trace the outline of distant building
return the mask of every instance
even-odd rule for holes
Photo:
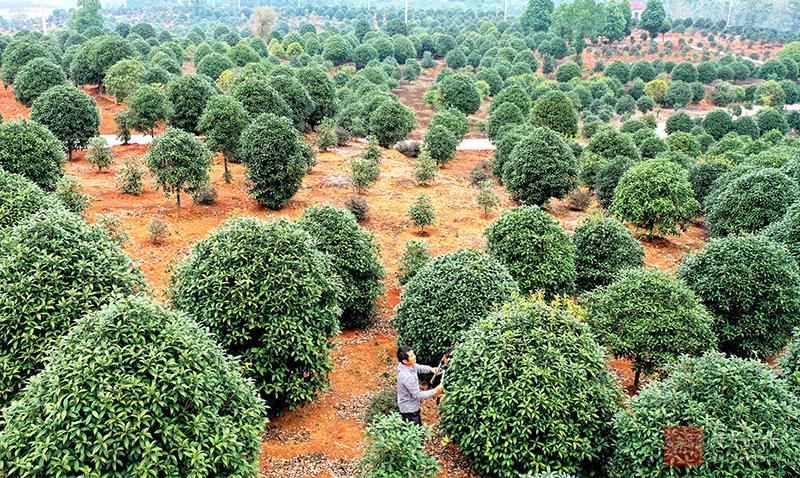
[[[632,12],[632,17],[637,20],[641,18],[642,11],[643,13],[646,8],[646,5],[643,5],[637,2],[630,2],[630,4]]]

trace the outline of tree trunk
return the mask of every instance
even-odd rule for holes
[[[634,385],[634,391],[637,391],[639,387],[640,375],[640,370],[636,370],[635,372]]]
[[[179,213],[181,205],[180,195],[180,191],[178,191],[177,194],[177,210]]]
[[[68,160],[71,162],[73,158],[72,152],[73,154],[73,150],[70,146],[68,149]]]

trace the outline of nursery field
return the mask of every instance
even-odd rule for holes
[[[434,256],[465,248],[483,248],[483,231],[503,210],[514,206],[501,186],[494,187],[503,204],[488,216],[475,204],[476,189],[469,184],[469,173],[477,164],[491,160],[491,151],[458,151],[456,159],[445,166],[429,186],[416,187],[411,177],[411,160],[391,148],[384,151],[378,182],[366,193],[370,216],[360,225],[373,232],[382,251],[382,261],[387,270],[386,293],[374,326],[364,331],[347,331],[334,338],[338,348],[333,353],[334,368],[330,389],[315,402],[274,418],[263,434],[261,469],[269,477],[353,477],[364,445],[364,410],[373,394],[394,383],[396,346],[392,320],[401,291],[394,274],[405,242],[416,237],[427,241]],[[349,160],[363,150],[363,144],[352,140],[347,147],[338,147],[317,156],[318,164],[305,179],[302,188],[280,212],[263,209],[248,194],[242,165],[230,164],[233,181],[224,182],[222,159],[218,155],[210,175],[219,193],[215,205],[196,205],[186,200],[178,213],[174,196],[167,198],[149,186],[141,196],[124,195],[114,187],[115,175],[125,157],[145,154],[149,146],[137,144],[113,146],[116,164],[101,172],[85,161],[85,152],[77,152],[67,167],[67,173],[77,178],[93,200],[84,216],[92,222],[99,214],[117,214],[132,240],[124,249],[142,269],[152,288],[161,296],[169,281],[171,267],[188,253],[193,245],[232,216],[279,217],[298,218],[308,206],[326,204],[343,207],[345,198],[354,192],[349,182]],[[647,264],[670,272],[686,252],[701,248],[708,234],[696,224],[685,233],[644,243]],[[427,443],[428,452],[439,459],[444,468],[443,477],[477,476],[453,444],[445,446],[439,429]],[[422,138],[433,111],[421,98],[435,71],[394,91],[417,114],[419,127],[409,137]],[[406,209],[421,191],[432,197],[436,212],[435,224],[419,234],[406,218]],[[569,232],[597,206],[585,211],[571,211],[565,202],[554,200],[545,209]],[[101,130],[105,135],[114,131],[113,113],[123,108],[89,86],[85,90],[97,99],[102,117]],[[12,99],[10,90],[0,90],[0,110],[5,118],[27,117],[27,109]],[[170,236],[154,244],[145,226],[155,217],[165,220]],[[631,390],[633,376],[626,360],[615,360],[608,363],[624,386]],[[431,425],[438,421],[437,408],[428,401],[422,405],[424,421]],[[473,129],[467,137],[483,136]],[[486,105],[474,116],[481,118]]]

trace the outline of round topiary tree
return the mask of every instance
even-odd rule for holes
[[[628,82],[630,78],[630,67],[627,63],[617,60],[608,65],[603,72],[603,75],[619,80],[620,83],[624,84]]]
[[[572,239],[576,249],[576,285],[578,290],[587,291],[610,283],[620,270],[644,266],[645,248],[633,238],[633,234],[618,221],[612,218],[599,215],[589,217],[580,223],[575,229]]]
[[[156,128],[167,122],[173,113],[173,107],[162,90],[150,85],[144,85],[133,92],[128,98],[128,108],[124,115],[127,126],[136,131],[154,137]]]
[[[204,56],[197,64],[196,69],[197,75],[206,75],[215,80],[219,78],[220,74],[226,70],[231,69],[235,66],[228,56],[214,52]]]
[[[645,230],[649,238],[659,235],[677,234],[679,228],[685,231],[685,225],[696,217],[701,209],[686,178],[686,170],[679,165],[666,159],[657,158],[643,162],[626,171],[615,190],[610,212],[622,220],[630,222],[635,226]]]
[[[486,251],[506,266],[524,293],[544,290],[547,296],[572,292],[576,275],[575,268],[575,247],[557,222],[536,206],[522,206],[506,211],[483,232],[487,240]]]
[[[125,101],[130,94],[143,83],[142,77],[147,71],[140,61],[135,59],[123,59],[114,64],[108,71],[103,82],[105,88],[108,94],[114,97],[115,102],[120,101]]]
[[[498,140],[503,131],[510,126],[522,125],[525,121],[519,108],[514,103],[506,102],[492,112],[486,126],[486,133],[488,138],[493,141]]]
[[[568,82],[574,78],[580,79],[582,76],[581,68],[576,62],[572,61],[567,61],[560,65],[557,69],[555,75],[556,80],[560,83],[564,83]]]
[[[313,103],[313,108],[307,119],[311,127],[321,123],[326,118],[333,118],[336,114],[336,88],[330,75],[319,65],[314,64],[300,69],[295,72],[298,80],[305,88]]]
[[[60,66],[54,63],[48,58],[35,58],[22,67],[14,80],[13,93],[14,100],[15,100],[30,108],[34,101],[46,91],[50,88],[57,85],[67,85],[67,79],[66,75]]]
[[[167,198],[173,191],[177,197],[177,210],[180,211],[181,201],[181,191],[193,195],[203,186],[209,183],[210,179],[208,173],[213,155],[209,149],[191,134],[185,131],[170,127],[162,134],[155,137],[148,152],[144,157],[144,161],[159,187]]]
[[[472,326],[455,350],[447,372],[440,425],[454,440],[464,454],[473,460],[479,473],[506,478],[516,478],[524,473],[549,466],[554,470],[586,477],[604,477],[603,469],[614,447],[609,422],[621,399],[621,393],[606,367],[606,354],[586,325],[578,320],[561,305],[550,307],[538,300],[508,305]],[[480,426],[490,419],[494,426]]]
[[[429,125],[430,128],[434,125],[441,125],[447,128],[455,137],[460,143],[469,131],[469,121],[466,115],[455,109],[451,108],[438,111],[431,118]]]
[[[686,258],[678,273],[701,299],[703,303],[718,319],[715,324],[715,330],[719,338],[720,351],[743,357],[757,356],[762,358],[774,355],[784,347],[793,328],[800,323],[800,273],[796,262],[785,247],[765,237],[749,236],[733,236],[709,242],[702,250]]]
[[[519,293],[518,286],[504,266],[488,255],[472,249],[463,249],[434,258],[427,262],[413,277],[402,292],[395,319],[398,335],[397,342],[412,347],[421,363],[435,363],[461,339],[462,332],[476,322],[484,318],[490,312]]]
[[[306,209],[296,224],[311,235],[317,249],[329,256],[333,270],[343,282],[343,289],[340,301],[343,312],[340,321],[343,329],[363,328],[370,324],[377,308],[376,301],[383,296],[383,281],[386,275],[383,265],[379,262],[380,248],[374,241],[374,234],[361,227],[349,211],[331,206],[313,206]]]
[[[5,426],[0,433],[0,461],[9,477],[31,473],[44,476],[74,473],[76,469],[89,469],[101,476],[120,477],[147,474],[155,476],[200,475],[256,477],[258,470],[259,436],[266,420],[266,411],[252,383],[242,377],[240,365],[224,353],[211,333],[183,314],[170,311],[148,297],[119,298],[101,310],[83,317],[49,353],[47,364],[6,413]],[[45,416],[42,409],[53,410]]]
[[[521,85],[514,83],[499,92],[494,98],[489,108],[490,115],[503,104],[507,102],[510,102],[516,105],[520,110],[523,116],[527,116],[530,112],[532,105],[532,101],[530,96]]]
[[[18,120],[0,124],[0,167],[11,173],[19,174],[31,180],[46,191],[53,191],[64,174],[65,157],[58,139],[44,126],[34,121],[26,120]]]
[[[684,61],[675,66],[670,74],[672,81],[681,81],[685,83],[693,83],[698,81],[698,74],[696,66],[690,62]]]
[[[631,65],[630,75],[630,79],[634,80],[638,78],[646,83],[655,79],[656,73],[652,63],[646,60],[641,60]]]
[[[440,83],[439,90],[442,96],[442,101],[445,106],[455,108],[467,115],[471,115],[479,110],[481,103],[481,95],[476,85],[472,75],[462,74],[456,74],[447,77]]]
[[[754,140],[758,139],[760,136],[760,130],[757,122],[752,116],[742,116],[733,121],[733,131],[734,131],[741,136],[747,136]]]
[[[726,111],[722,109],[714,109],[706,115],[702,122],[703,129],[716,140],[718,140],[733,130],[733,123],[730,114]]]
[[[778,130],[784,136],[789,130],[788,124],[785,117],[782,112],[771,108],[763,108],[756,114],[756,120],[760,132],[762,136],[772,130]]]
[[[607,347],[614,357],[631,360],[631,367],[635,371],[634,389],[638,389],[640,374],[651,375],[662,370],[668,363],[673,362],[682,354],[698,354],[713,348],[717,340],[711,327],[714,319],[691,290],[681,280],[672,280],[663,272],[655,268],[640,267],[621,271],[612,283],[587,294],[581,298],[587,305],[587,322],[595,331],[601,344]]]
[[[694,122],[689,114],[682,110],[680,110],[667,118],[665,126],[665,130],[668,135],[670,135],[676,132],[681,132],[690,133],[695,126]]]
[[[296,127],[308,122],[315,109],[314,103],[305,87],[293,76],[288,76],[284,74],[269,77],[268,83],[278,94],[282,98],[289,108],[291,117]]]
[[[442,125],[431,125],[426,132],[424,142],[424,148],[436,162],[440,167],[455,158],[458,140],[449,129]]]
[[[83,314],[104,304],[114,295],[135,293],[145,289],[144,276],[105,231],[88,224],[80,217],[67,212],[62,207],[42,210],[10,229],[0,239],[0,255],[4,258],[0,265],[0,300],[7,307],[0,317],[0,405],[6,405],[25,384],[26,380],[43,367],[46,352],[58,337],[71,327]]]
[[[666,379],[652,382],[630,401],[630,407],[617,411],[613,421],[614,435],[619,437],[611,467],[611,476],[639,477],[670,474],[664,459],[665,428],[675,426],[688,427],[703,426],[702,465],[681,468],[685,477],[721,478],[734,475],[749,476],[756,474],[779,476],[782,471],[800,469],[800,441],[800,406],[788,386],[769,365],[710,352],[701,357],[686,357],[669,367]]]
[[[288,118],[275,116],[269,112],[261,115],[248,126],[242,134],[241,159],[247,169],[246,175],[251,184],[250,193],[258,203],[274,210],[282,209],[301,187],[306,171],[306,160],[303,154],[303,144],[297,132]]]
[[[369,133],[377,139],[381,147],[390,148],[396,143],[406,138],[416,126],[417,122],[414,113],[407,107],[398,100],[385,100],[369,116]]]
[[[689,84],[678,82],[674,82],[670,84],[665,93],[664,102],[666,106],[676,109],[680,109],[685,107],[691,103],[694,97],[693,91]]]
[[[692,159],[697,158],[700,154],[700,150],[695,137],[688,133],[682,131],[678,131],[669,135],[666,139],[665,143],[671,153],[678,153],[687,156]]]
[[[72,161],[72,152],[77,149],[85,149],[90,139],[100,135],[100,112],[95,99],[81,90],[71,86],[63,85],[57,85],[44,92],[33,104],[31,111],[31,119],[47,127],[63,145],[68,152],[68,159]]]
[[[172,114],[169,120],[172,126],[184,130],[193,134],[197,134],[197,124],[209,99],[218,93],[199,75],[182,75],[169,82],[166,88],[166,96],[173,108]]]
[[[533,128],[516,146],[504,168],[504,183],[513,200],[530,204],[542,205],[552,197],[561,199],[575,188],[577,172],[577,162],[571,150],[561,136],[547,128]]]
[[[800,190],[795,180],[788,177],[785,173],[773,168],[764,168],[747,173],[733,180],[707,207],[708,221],[711,225],[714,235],[719,236],[757,232],[766,226],[781,219],[789,206],[797,200],[800,195]]]
[[[264,113],[271,113],[277,116],[291,117],[291,111],[289,107],[276,91],[271,87],[266,79],[256,76],[239,83],[231,89],[230,95],[242,103],[245,109],[252,118],[256,118]]]
[[[717,178],[729,171],[731,167],[728,163],[714,159],[707,159],[694,164],[689,168],[688,179],[695,194],[695,198],[699,203],[703,204],[706,197],[711,190]]]
[[[230,96],[224,95],[214,96],[208,103],[198,123],[198,130],[206,135],[206,145],[213,151],[218,151],[223,154],[224,162],[224,172],[223,176],[226,180],[230,180],[230,174],[228,170],[228,160],[231,159],[235,162],[239,162],[237,155],[241,146],[241,139],[242,133],[249,123],[250,119],[241,102]]]
[[[7,172],[0,167],[0,229],[16,225],[28,217],[44,209],[63,208],[62,204],[53,196],[44,192],[41,188],[28,179],[17,174]]]
[[[334,344],[329,340],[338,330],[338,319],[341,312],[338,301],[341,286],[324,254],[316,250],[308,233],[286,220],[264,221],[253,218],[235,218],[212,232],[195,246],[190,256],[177,266],[169,292],[173,305],[189,314],[210,329],[229,352],[249,364],[246,374],[253,379],[270,409],[278,413],[285,405],[291,408],[310,402],[329,382],[328,374],[334,368],[329,356]]]
[[[606,159],[612,159],[618,156],[627,157],[634,161],[640,161],[640,152],[633,142],[630,136],[622,133],[613,128],[604,128],[590,138],[586,144],[585,153],[595,154]]]
[[[636,165],[630,158],[619,156],[612,159],[602,161],[602,163],[598,165],[596,174],[593,182],[593,186],[596,190],[596,199],[601,206],[608,208],[613,200],[615,190],[620,180],[627,170]]]
[[[536,126],[541,126],[549,128],[561,134],[566,138],[571,139],[577,136],[579,128],[578,125],[579,119],[574,104],[564,92],[557,91],[550,91],[536,101],[531,111],[531,123]]]

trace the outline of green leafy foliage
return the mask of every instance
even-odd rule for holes
[[[48,348],[85,313],[103,305],[115,294],[137,293],[145,288],[144,277],[141,272],[115,243],[111,241],[103,230],[88,224],[81,218],[60,208],[44,209],[16,225],[0,238],[0,300],[3,305],[0,317],[0,401],[5,406],[23,386],[28,378],[42,368]]]
[[[621,398],[620,392],[606,368],[606,355],[588,328],[561,306],[550,307],[538,301],[513,303],[477,322],[465,335],[463,342],[456,347],[448,370],[440,426],[450,434],[466,456],[473,460],[481,475],[517,478],[520,473],[542,471],[548,466],[555,470],[584,477],[604,477],[603,468],[614,448],[609,422]],[[493,426],[480,426],[488,420],[492,421]]]
[[[141,195],[144,189],[144,179],[147,173],[139,158],[135,154],[125,158],[122,166],[115,177],[115,187],[125,194],[137,196]]]
[[[420,234],[424,233],[424,227],[433,224],[436,217],[432,201],[431,201],[430,197],[424,194],[421,194],[415,198],[414,201],[407,211],[407,215],[411,221],[415,226],[420,227]]]
[[[549,91],[543,96],[539,98],[533,106],[531,113],[531,121],[532,125],[547,127],[559,133],[566,138],[571,139],[577,135],[578,131],[578,116],[573,103],[566,94],[560,91]]]
[[[716,181],[719,177],[730,170],[731,166],[727,163],[714,159],[705,159],[707,160],[697,162],[689,168],[688,179],[694,192],[696,199],[702,204]]]
[[[413,277],[402,292],[395,319],[398,336],[397,343],[408,345],[414,350],[420,363],[434,363],[460,340],[463,331],[503,303],[511,299],[519,293],[517,284],[503,265],[488,255],[473,249],[463,249],[434,258],[427,262]]]
[[[436,125],[428,126],[425,136],[424,150],[436,161],[437,165],[441,166],[451,161],[456,156],[456,149],[459,141],[449,129],[442,125]]]
[[[800,469],[800,439],[800,407],[787,385],[769,365],[710,352],[701,357],[685,357],[668,369],[668,378],[651,383],[629,402],[629,408],[619,410],[614,417],[614,435],[619,438],[611,468],[611,477],[657,476],[671,473],[664,460],[664,428],[671,426],[703,426],[703,465],[682,468],[686,477],[720,478],[734,475],[745,476],[760,474],[766,477],[779,477],[786,471]]]
[[[203,57],[197,64],[196,71],[198,75],[206,75],[215,80],[217,80],[222,72],[229,69],[231,69],[235,66],[228,56],[213,52]]]
[[[439,87],[443,102],[446,107],[451,107],[459,110],[466,115],[471,115],[479,110],[481,103],[481,96],[480,92],[476,86],[472,75],[468,75],[459,73],[449,76],[442,81]]]
[[[380,261],[380,248],[375,242],[374,234],[362,228],[350,212],[330,206],[311,206],[305,210],[296,224],[309,233],[317,249],[330,256],[331,268],[342,280],[343,288],[340,300],[342,311],[340,322],[343,329],[363,328],[369,325],[376,311],[376,301],[383,296],[383,281],[385,277],[385,270]]]
[[[37,98],[50,88],[57,85],[67,85],[67,78],[61,67],[53,62],[48,58],[35,58],[22,67],[14,80],[13,93],[14,99],[29,108]]]
[[[432,259],[429,247],[426,242],[417,239],[413,239],[406,242],[398,265],[397,278],[400,285],[406,285],[419,271],[424,265]]]
[[[678,228],[685,229],[686,224],[693,220],[700,211],[700,206],[696,199],[686,176],[686,172],[681,166],[666,159],[653,159],[639,164],[630,169],[624,174],[615,190],[610,212],[622,220],[630,222],[635,226],[644,230],[650,238],[656,235],[677,234]]]
[[[45,126],[61,141],[68,153],[71,161],[73,149],[85,149],[90,139],[99,135],[100,115],[96,100],[83,91],[71,86],[57,85],[44,92],[33,104],[31,111],[31,119]]]
[[[576,227],[572,239],[576,249],[576,258],[575,263],[577,275],[576,282],[578,290],[587,291],[611,283],[620,270],[644,266],[644,248],[639,242],[635,240],[631,232],[618,221],[612,218],[599,215],[589,217]]]
[[[245,80],[233,87],[230,92],[230,95],[242,103],[245,109],[252,118],[256,118],[264,113],[270,113],[280,116],[291,117],[291,111],[289,107],[280,95],[269,84],[265,78],[257,77],[253,77]]]
[[[431,435],[431,429],[427,426],[419,427],[404,421],[398,413],[391,413],[375,419],[366,429],[365,438],[367,445],[364,453],[361,458],[359,468],[365,478],[382,478],[405,477],[432,478],[442,471],[436,459],[429,456],[423,448],[425,437]]]
[[[519,285],[521,291],[525,293],[543,290],[549,296],[572,292],[576,275],[575,268],[575,247],[558,222],[537,207],[531,206],[521,206],[510,210],[507,210],[483,232],[487,240],[486,251],[506,266]]]
[[[7,172],[0,167],[0,229],[13,226],[21,222],[28,217],[44,209],[59,208],[65,207],[52,196],[46,193],[37,185],[28,179],[20,175]]]
[[[720,236],[757,232],[771,223],[780,220],[790,205],[797,200],[800,194],[796,181],[779,170],[772,168],[765,168],[747,173],[735,179],[711,202],[707,206],[708,220],[715,235]]]
[[[283,100],[289,108],[290,116],[296,128],[304,123],[308,123],[311,115],[315,111],[314,103],[305,87],[294,77],[283,74],[279,74],[268,79],[268,85],[274,89]]]
[[[7,476],[20,476],[31,472],[41,476],[54,476],[87,469],[99,476],[118,477],[147,474],[155,476],[230,476],[255,477],[258,471],[259,435],[267,415],[252,383],[243,378],[239,364],[226,355],[211,333],[183,314],[171,311],[147,297],[119,298],[99,311],[88,314],[49,352],[47,364],[5,414],[4,428],[0,433],[0,461]]]
[[[86,155],[86,161],[90,164],[97,166],[99,172],[104,168],[107,168],[114,163],[114,156],[109,147],[108,146],[108,142],[102,137],[98,136],[90,140],[88,145],[90,149]]]
[[[206,146],[189,133],[175,128],[168,128],[163,134],[155,137],[148,152],[144,158],[147,167],[166,196],[174,192],[177,197],[177,207],[180,211],[180,195],[182,191],[192,195],[201,186],[210,181],[208,173],[211,167],[211,160],[213,156]]]
[[[374,421],[393,413],[399,413],[399,408],[397,398],[397,390],[395,385],[381,390],[372,396],[368,405],[364,413],[365,422],[370,426]]]
[[[128,109],[124,114],[124,120],[126,127],[131,128],[140,133],[147,134],[154,137],[154,130],[161,124],[165,123],[172,117],[173,111],[173,105],[168,99],[164,91],[159,88],[149,85],[144,85],[133,92],[128,99]]]
[[[270,409],[278,412],[285,406],[293,407],[310,402],[329,383],[328,374],[334,368],[329,356],[334,344],[328,340],[338,331],[339,306],[338,295],[341,287],[324,254],[316,250],[308,234],[297,226],[285,220],[267,222],[253,218],[235,218],[210,233],[208,237],[196,244],[191,255],[177,266],[169,292],[173,305],[189,314],[210,329],[230,354],[240,357],[246,368],[246,375],[253,379]]]
[[[606,159],[612,159],[618,156],[626,157],[638,162],[640,158],[640,153],[629,135],[621,133],[617,130],[613,128],[604,128],[588,140],[586,144],[585,152],[595,154],[601,156]]]
[[[571,150],[560,135],[548,128],[533,128],[515,147],[503,170],[505,186],[515,201],[538,205],[548,202],[551,197],[562,198],[576,187],[577,162]]]
[[[56,137],[45,127],[35,121],[27,120],[18,120],[0,124],[0,166],[8,172],[19,174],[31,180],[46,191],[53,191],[64,174],[63,168],[65,160],[61,145]]]
[[[607,347],[613,356],[630,360],[632,369],[636,372],[634,386],[638,386],[640,374],[651,375],[660,371],[669,363],[675,361],[681,354],[699,354],[715,347],[716,339],[712,327],[714,319],[691,290],[682,281],[670,279],[665,273],[655,268],[638,267],[621,271],[610,285],[599,288],[582,297],[588,309],[587,322],[597,333],[599,342]]]
[[[18,36],[5,46],[2,52],[2,70],[0,73],[0,77],[6,87],[13,84],[18,73],[27,63],[37,58],[47,58],[53,61],[56,60],[46,46],[45,42],[39,41],[32,36]]]
[[[389,100],[387,101],[382,101],[378,107],[369,115],[369,131],[378,141],[381,147],[388,148],[392,147],[395,143],[406,138],[411,131],[415,128],[417,123],[414,113],[407,107],[398,100]]]
[[[124,101],[136,88],[140,86],[140,79],[146,72],[145,68],[138,60],[132,59],[125,59],[117,62],[109,69],[103,81],[106,91],[118,101]]]
[[[686,258],[677,273],[695,292],[705,305],[717,318],[715,330],[719,339],[720,351],[743,357],[755,356],[761,358],[773,355],[784,347],[793,328],[800,323],[800,275],[797,264],[785,247],[764,236],[733,236],[709,242],[702,250]]]
[[[169,119],[171,126],[193,134],[197,133],[197,125],[209,99],[217,94],[213,87],[202,77],[198,75],[184,75],[171,80],[166,87],[166,96],[172,107],[172,114]]]
[[[210,98],[198,122],[198,130],[206,135],[206,145],[213,151],[220,151],[224,157],[224,177],[229,177],[228,160],[232,158],[234,162],[238,162],[237,155],[241,146],[241,139],[242,133],[249,123],[250,119],[242,104],[232,96],[221,95]]]
[[[277,211],[285,206],[299,189],[306,172],[306,161],[302,149],[303,144],[292,124],[288,118],[276,116],[270,113],[264,113],[254,120],[242,133],[241,160],[247,168],[247,178],[252,184],[250,193],[258,203]]]
[[[70,65],[69,76],[76,85],[101,85],[111,67],[121,60],[135,58],[134,48],[124,39],[115,35],[101,35],[90,39],[80,45]]]
[[[777,359],[777,364],[781,370],[781,376],[786,379],[794,394],[797,395],[800,390],[800,333],[800,329],[794,329],[793,337],[786,350],[785,354]]]

